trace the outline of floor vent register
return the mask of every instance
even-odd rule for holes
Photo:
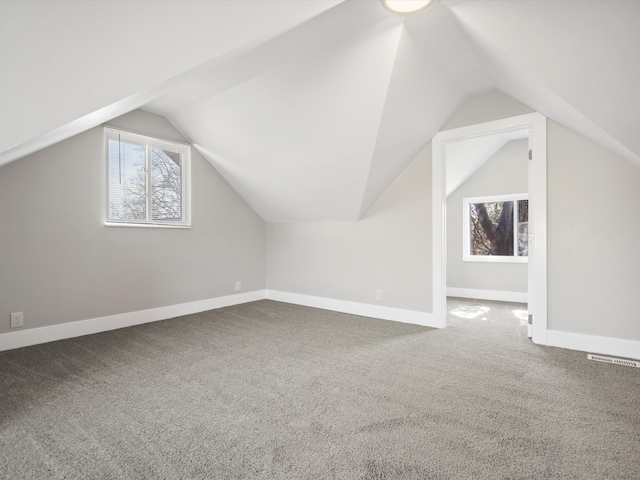
[[[604,356],[600,355],[588,354],[587,357],[590,360],[620,365],[633,367],[640,368],[640,361],[637,361]]]

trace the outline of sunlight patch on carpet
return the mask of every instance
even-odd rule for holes
[[[467,306],[460,305],[448,312],[460,318],[469,319],[474,319],[489,312],[490,308],[487,306],[477,305],[479,306]]]
[[[517,309],[512,311],[515,317],[519,320],[521,325],[527,325],[528,323],[528,310],[523,310]]]

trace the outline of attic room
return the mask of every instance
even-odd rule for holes
[[[629,0],[432,0],[55,1],[0,1],[0,122],[0,478],[640,478],[640,462],[633,446],[640,429],[640,318],[635,297],[640,287],[640,224],[635,206],[640,203],[640,56],[640,2]],[[528,260],[517,265],[475,265],[462,259],[464,199],[517,194],[528,198]],[[157,155],[178,175],[177,213],[155,207]],[[489,192],[477,186],[487,177],[505,179]],[[122,192],[133,187],[143,200],[132,207]],[[518,151],[519,171],[508,157]]]

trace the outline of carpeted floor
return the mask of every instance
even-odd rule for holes
[[[585,353],[535,346],[527,338],[522,305],[449,299],[449,327],[437,330],[284,304],[266,300],[120,330],[0,353],[0,479],[271,479],[640,479],[640,369],[587,361]]]

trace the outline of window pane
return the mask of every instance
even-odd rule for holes
[[[517,255],[523,257],[528,257],[528,200],[518,200],[518,249]]]
[[[514,256],[514,201],[500,202],[473,203],[469,205],[470,217],[470,244],[471,255],[496,256]]]
[[[157,148],[153,148],[151,159],[151,185],[152,219],[156,220],[182,222],[182,155],[178,153]]]
[[[125,221],[146,219],[146,173],[145,146],[116,140],[108,139],[109,203],[108,216],[109,220],[116,220]]]

